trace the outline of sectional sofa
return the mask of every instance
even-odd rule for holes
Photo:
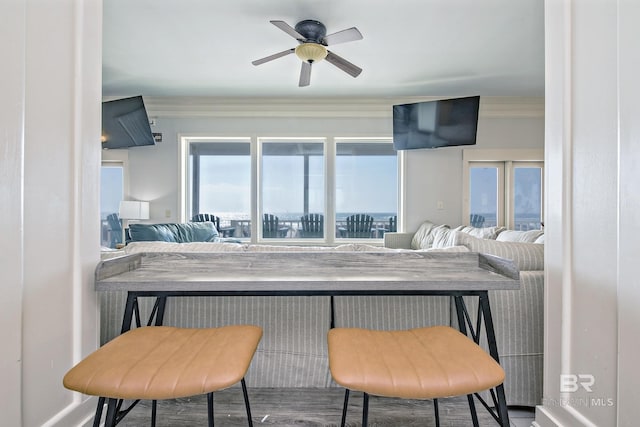
[[[505,389],[509,405],[533,406],[541,402],[542,335],[542,252],[533,250],[531,254],[517,251],[518,245],[507,244],[503,250],[478,246],[469,238],[484,242],[458,230],[449,233],[447,242],[440,238],[434,246],[436,226],[424,233],[430,247],[411,249],[411,241],[416,234],[405,236],[399,233],[384,240],[390,245],[408,239],[408,248],[394,248],[352,243],[332,247],[310,246],[284,246],[238,243],[203,233],[193,242],[181,238],[190,234],[180,231],[172,237],[164,233],[174,225],[155,225],[162,236],[152,236],[153,227],[130,231],[133,241],[121,252],[109,256],[145,252],[219,252],[290,251],[388,251],[418,250],[423,251],[466,251],[478,249],[500,256],[514,256],[521,270],[522,290],[498,292],[490,296],[502,362],[508,374]],[[202,327],[241,323],[261,325],[265,332],[247,377],[248,384],[255,387],[334,387],[328,370],[326,340],[330,319],[329,297],[186,297],[169,299],[164,323],[179,326]],[[395,329],[444,324],[455,324],[455,314],[448,297],[426,296],[420,297],[382,296],[360,297],[336,297],[335,302],[335,325],[384,329]],[[101,343],[107,342],[119,333],[126,295],[118,291],[101,293]],[[152,301],[141,301],[142,314],[151,312]],[[144,241],[136,241],[136,231],[144,231]],[[284,265],[280,268],[295,268],[295,265]],[[544,246],[535,244],[538,249]]]
[[[415,233],[386,233],[384,237],[385,247],[412,250],[436,250],[446,248],[463,247],[469,251],[490,254],[514,260],[520,271],[521,287],[520,291],[490,291],[490,300],[501,364],[506,372],[505,391],[509,405],[534,406],[541,403],[542,392],[544,332],[543,327],[544,267],[544,232],[540,230],[519,231],[496,227],[475,228],[467,226],[452,227],[425,221]],[[456,324],[454,315],[450,323]]]

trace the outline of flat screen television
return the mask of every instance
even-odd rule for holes
[[[147,113],[141,96],[132,97],[102,102],[102,148],[117,149],[141,146],[154,145],[155,141],[151,130]]]
[[[467,97],[405,104],[393,106],[393,142],[395,150],[403,150],[468,145],[476,145],[477,126],[480,96]]]

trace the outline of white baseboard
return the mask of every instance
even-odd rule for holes
[[[96,409],[98,398],[93,396],[82,396],[85,398],[81,401],[75,402],[68,406],[44,423],[41,427],[71,427],[69,426],[81,427],[92,424]]]
[[[531,426],[536,427],[563,427],[568,426],[593,427],[597,427],[576,410],[569,406],[556,407],[536,406],[535,419]]]

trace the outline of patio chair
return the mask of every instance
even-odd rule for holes
[[[220,231],[220,219],[219,217],[212,214],[200,213],[202,214],[197,214],[192,217],[192,222],[213,222],[217,230]]]
[[[324,234],[324,216],[321,214],[306,214],[301,217],[301,222],[302,226],[301,237],[306,238],[322,238]]]
[[[272,214],[266,214],[266,212],[263,216],[263,238],[284,238],[289,230],[289,228],[284,226],[281,227],[279,224],[279,218]]]
[[[475,214],[471,214],[470,217],[470,225],[474,227],[480,228],[483,227],[485,221],[485,217],[481,215]]]
[[[397,215],[395,215],[390,217],[389,218],[388,232],[397,232]]]
[[[373,217],[369,215],[365,214],[355,214],[346,218],[346,224],[345,237],[350,238],[371,238],[372,236]]]
[[[115,248],[117,244],[121,244],[122,243],[123,232],[122,225],[117,213],[112,213],[107,216],[107,221],[109,229],[110,243],[110,248]]]

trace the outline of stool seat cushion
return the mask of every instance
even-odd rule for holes
[[[355,328],[336,328],[329,331],[328,339],[329,362],[331,374],[336,383],[348,389],[380,396],[413,399],[424,399],[441,398],[469,394],[495,387],[503,382],[505,375],[503,370],[495,360],[469,338],[453,328],[445,326],[430,327],[396,331],[383,331]]]
[[[228,387],[240,381],[245,375],[262,336],[262,328],[250,325],[235,325],[216,328],[192,329],[161,326],[142,327],[127,332],[115,338],[88,356],[69,371],[62,381],[66,388],[86,394],[110,398],[155,400],[184,397],[205,394]]]

